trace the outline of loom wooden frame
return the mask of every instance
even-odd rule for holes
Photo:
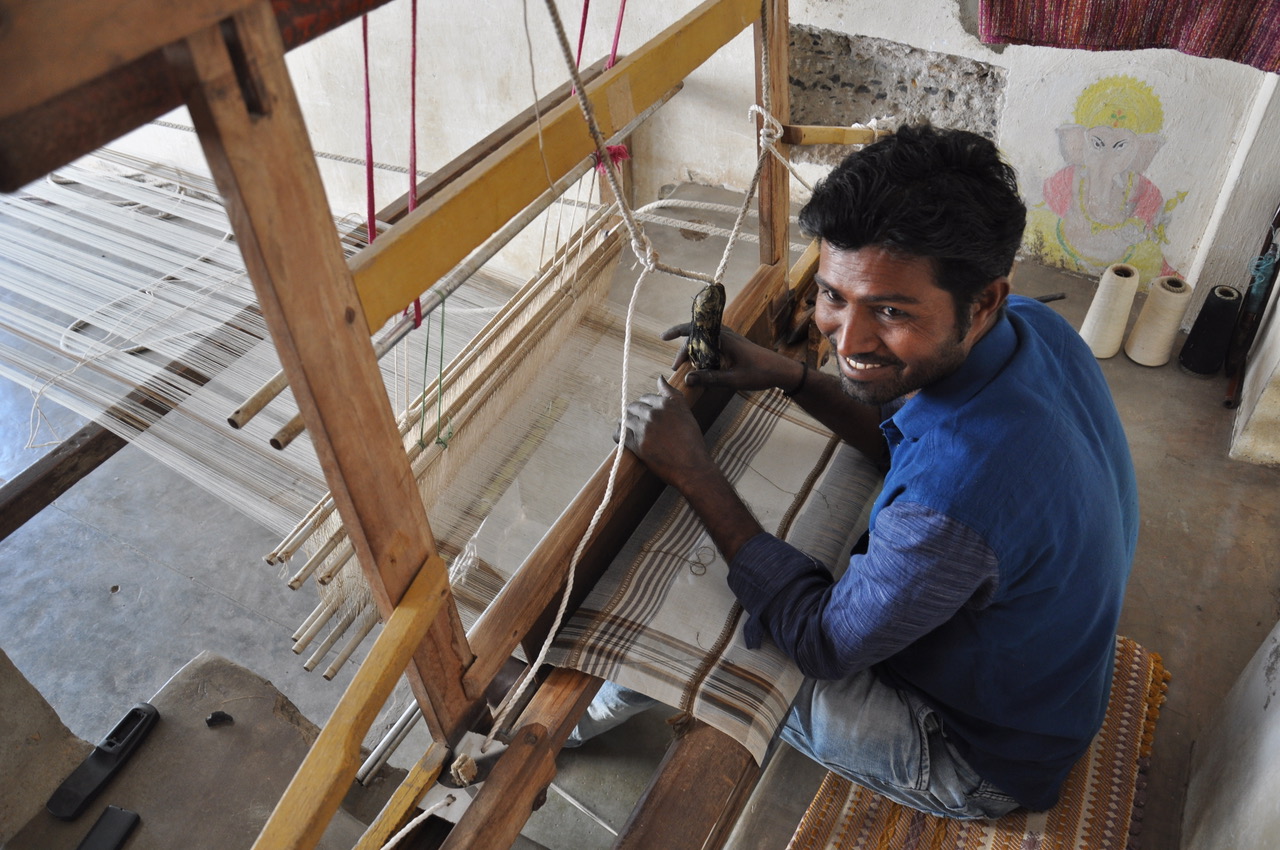
[[[17,29],[0,33],[0,57],[21,57],[15,41],[23,32],[48,33],[32,43],[57,45],[27,58],[17,77],[41,78],[35,88],[15,88],[0,101],[0,189],[11,191],[185,100],[190,108],[273,336],[350,538],[387,625],[254,846],[265,848],[314,846],[355,773],[359,741],[403,668],[437,741],[361,842],[369,847],[404,817],[444,762],[440,743],[453,745],[484,716],[484,690],[518,643],[546,632],[549,609],[563,583],[563,566],[604,490],[603,466],[467,638],[462,631],[440,559],[378,376],[369,333],[416,295],[424,276],[440,276],[543,189],[542,164],[532,130],[517,132],[444,187],[347,267],[337,240],[283,57],[285,50],[384,1],[202,0],[178,10],[154,0],[49,0]],[[673,746],[616,846],[673,848],[715,846],[725,838],[759,771],[745,750],[717,731],[698,723]],[[575,671],[555,670],[538,689],[516,726],[508,749],[444,847],[509,846],[556,770],[553,758],[600,682]],[[708,0],[587,87],[606,135],[672,88],[750,23],[760,55],[760,0]],[[727,324],[761,341],[775,341],[793,320],[804,276],[787,281],[788,194],[786,170],[771,158],[761,179],[761,267],[724,316]],[[618,493],[583,561],[587,576],[602,570],[662,486],[629,454],[619,470]],[[543,146],[553,174],[568,169],[591,149],[574,104],[565,104],[543,118]],[[767,0],[773,114],[787,122],[787,2]],[[110,20],[112,38],[100,41],[80,13],[91,5],[95,21]],[[707,394],[693,400],[705,425],[725,399]],[[270,237],[287,220],[291,237],[287,249]],[[76,63],[58,61],[72,50]]]

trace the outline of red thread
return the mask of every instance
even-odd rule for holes
[[[626,5],[626,0],[620,0],[620,4],[610,56],[605,66],[606,69],[612,68],[615,64],[618,51],[622,26]]]
[[[590,0],[583,0],[583,7],[580,27],[579,42],[577,51],[576,62],[577,66],[581,67],[582,54],[588,19],[588,13]]]
[[[416,89],[418,0],[411,0],[411,37],[410,78],[409,179],[408,211],[412,212],[417,206],[416,131]],[[420,304],[418,308],[420,314]]]
[[[609,145],[606,148],[611,163],[615,166],[622,162],[631,159],[627,145]],[[595,167],[600,174],[606,174],[606,166],[600,159],[598,153],[592,155],[596,159]]]

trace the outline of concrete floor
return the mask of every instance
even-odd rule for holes
[[[276,543],[274,536],[132,448],[127,448],[0,545],[0,646],[53,706],[74,733],[96,743],[130,705],[155,693],[176,670],[208,648],[268,678],[316,722],[324,720],[351,675],[350,667],[331,683],[305,671],[289,649],[289,635],[314,604],[311,595],[290,591],[260,556]],[[1233,414],[1220,406],[1224,382],[1185,375],[1174,363],[1150,370],[1119,356],[1102,363],[1127,428],[1139,476],[1144,523],[1120,630],[1161,654],[1174,677],[1157,732],[1143,835],[1147,850],[1179,848],[1182,804],[1193,744],[1214,721],[1217,705],[1280,615],[1280,578],[1273,567],[1280,544],[1280,470],[1237,463],[1226,458]],[[562,756],[557,784],[618,830],[669,740],[663,712],[655,709],[625,728]],[[767,781],[752,802],[735,846],[783,847],[822,773],[787,751],[767,771]],[[554,791],[525,833],[537,846],[570,848],[607,847],[613,836]],[[31,461],[34,453],[17,448],[26,442],[30,394],[6,384],[0,388],[0,477],[5,481]],[[1092,296],[1094,281],[1026,265],[1015,276],[1015,289],[1030,295],[1066,290],[1070,297],[1054,306],[1078,327]]]

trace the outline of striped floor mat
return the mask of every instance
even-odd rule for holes
[[[1126,637],[1118,637],[1112,693],[1104,724],[1090,748],[1069,775],[1058,804],[1046,812],[1033,813],[1020,809],[996,821],[960,821],[936,817],[900,806],[833,773],[828,774],[788,846],[788,850],[988,850],[1128,850],[1141,827],[1141,797],[1158,714],[1170,679],[1159,656]]]

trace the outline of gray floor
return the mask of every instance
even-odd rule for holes
[[[291,592],[259,556],[275,544],[274,537],[131,447],[123,451],[0,545],[0,645],[78,735],[97,742],[127,707],[154,694],[174,672],[204,649],[212,649],[270,679],[314,721],[323,722],[351,674],[350,667],[332,684],[302,670],[288,637],[314,603],[309,593]],[[1180,815],[1192,746],[1211,723],[1220,700],[1280,615],[1280,578],[1273,567],[1280,544],[1280,470],[1237,463],[1226,458],[1233,413],[1221,408],[1223,382],[1189,377],[1174,364],[1150,370],[1119,357],[1101,363],[1124,417],[1139,474],[1144,524],[1120,630],[1161,654],[1174,677],[1158,729],[1144,824],[1145,848],[1156,850],[1179,847]],[[653,711],[627,728],[562,756],[557,784],[618,829],[669,739],[662,711]],[[783,847],[822,773],[784,753],[751,805],[738,847]],[[553,791],[547,805],[530,823],[527,836],[545,847],[608,847],[612,836]],[[0,397],[0,478],[8,479],[32,458],[24,445],[30,394],[7,386]],[[1015,289],[1030,294],[1067,290],[1071,297],[1055,306],[1078,326],[1092,295],[1093,281],[1024,266],[1015,279]]]

